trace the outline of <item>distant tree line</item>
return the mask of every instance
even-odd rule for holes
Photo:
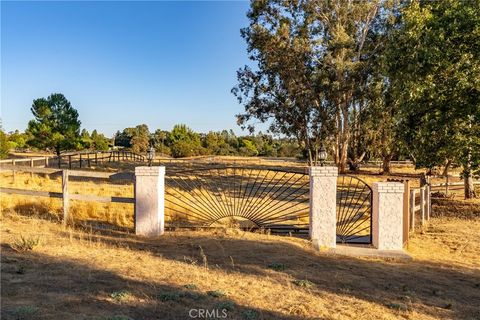
[[[77,110],[70,103],[62,94],[56,93],[47,97],[34,100],[31,109],[34,118],[29,123],[25,132],[16,131],[7,133],[0,129],[0,157],[6,158],[10,150],[20,150],[29,149],[53,152],[59,155],[64,151],[100,150],[108,150],[114,148],[125,148],[137,153],[146,153],[150,147],[154,147],[158,154],[177,158],[201,155],[229,155],[252,156],[291,157],[301,157],[303,152],[295,139],[274,137],[270,135],[261,133],[244,136],[237,136],[232,130],[228,131],[201,133],[196,132],[183,124],[175,125],[171,131],[162,130],[150,131],[147,125],[143,124],[117,131],[113,138],[108,138],[94,129],[90,134],[86,129],[81,130],[81,124]]]
[[[296,140],[289,138],[276,138],[270,135],[261,133],[245,136],[238,136],[231,130],[225,130],[218,132],[211,131],[207,133],[199,133],[194,131],[186,125],[182,124],[175,125],[171,131],[167,131],[158,129],[152,133],[149,130],[147,125],[143,124],[132,128],[126,128],[122,131],[117,131],[114,138],[114,145],[131,149],[133,152],[142,153],[146,152],[149,147],[153,146],[158,154],[177,158],[204,155],[224,155],[282,157],[302,157],[301,149]]]

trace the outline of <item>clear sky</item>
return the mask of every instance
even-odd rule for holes
[[[67,2],[1,2],[1,121],[6,132],[16,129],[24,130],[32,116],[30,110],[33,99],[47,96],[51,93],[63,93],[79,112],[82,127],[90,131],[96,129],[110,136],[117,130],[143,123],[147,124],[152,132],[158,128],[170,130],[175,123],[184,123],[198,131],[205,132],[212,130],[233,129],[238,133],[242,132],[236,124],[235,114],[242,112],[243,108],[229,91],[236,83],[236,70],[248,62],[245,41],[240,37],[240,28],[247,26],[246,12],[249,6],[249,2]]]

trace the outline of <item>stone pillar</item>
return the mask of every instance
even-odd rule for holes
[[[310,183],[310,217],[309,234],[313,244],[316,249],[320,249],[321,247],[334,248],[336,245],[336,202],[338,167],[309,167]]]
[[[404,186],[402,183],[396,182],[375,182],[372,189],[373,194],[372,241],[375,248],[382,250],[402,250],[403,246],[403,208]]]
[[[135,233],[138,235],[153,237],[161,235],[164,233],[164,189],[165,167],[148,167],[144,166],[135,168]]]

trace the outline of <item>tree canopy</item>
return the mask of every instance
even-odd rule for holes
[[[444,0],[446,1],[414,1],[403,9],[401,26],[391,34],[391,45],[388,53],[390,73],[396,96],[399,102],[401,115],[399,128],[405,142],[418,167],[431,168],[452,162],[462,167],[468,188],[466,197],[474,196],[472,176],[480,174],[480,6],[478,1]]]
[[[46,98],[41,98],[34,100],[31,109],[34,119],[29,122],[26,132],[30,137],[29,144],[41,149],[52,148],[59,155],[62,150],[65,150],[77,148],[80,141],[80,127],[81,123],[79,119],[77,110],[71,106],[71,103],[67,100],[63,94],[55,93]]]

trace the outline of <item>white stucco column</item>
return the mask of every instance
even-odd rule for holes
[[[164,232],[164,189],[165,167],[151,167],[144,166],[135,168],[135,232],[137,235],[148,236],[152,237],[162,235]]]
[[[310,217],[309,234],[314,247],[318,249],[322,247],[333,248],[336,246],[336,202],[338,167],[309,167],[310,183]]]
[[[403,208],[404,184],[397,182],[375,182],[372,189],[373,195],[372,240],[374,247],[381,250],[403,250]]]

